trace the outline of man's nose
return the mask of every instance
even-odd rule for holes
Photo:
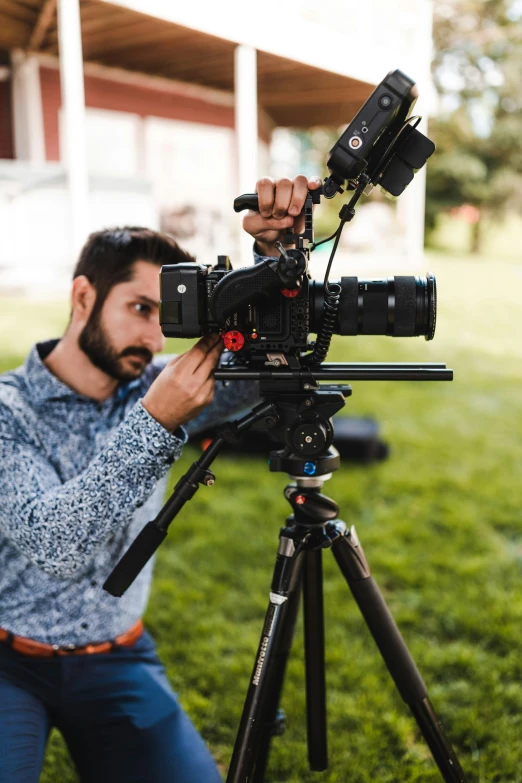
[[[165,338],[163,334],[159,323],[155,322],[150,324],[145,336],[145,346],[153,353],[157,353],[164,349],[165,342]]]

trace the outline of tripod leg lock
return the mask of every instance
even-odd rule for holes
[[[272,592],[271,591],[269,595],[270,599],[270,603],[276,605],[280,605],[287,601],[288,600],[288,596],[284,596],[277,593]]]
[[[332,540],[336,557],[346,578],[355,581],[364,580],[371,576],[371,571],[363,549],[358,537],[355,527],[351,526],[350,530],[339,528],[339,524],[344,527],[344,523],[341,522],[337,524],[327,526],[327,532],[330,532],[330,528],[336,528],[331,533]],[[336,543],[339,538],[343,539],[343,546],[337,546]],[[332,535],[335,531],[336,535]]]
[[[279,540],[278,555],[286,557],[292,557],[295,552],[295,543],[293,539],[284,535],[281,535]]]

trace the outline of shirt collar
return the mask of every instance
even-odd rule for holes
[[[58,338],[34,345],[29,354],[25,363],[25,378],[28,389],[34,400],[39,403],[46,401],[71,398],[90,402],[96,402],[91,398],[77,392],[58,379],[47,367],[43,361],[59,342]],[[142,379],[138,379],[128,382],[120,383],[113,397],[106,401],[117,399],[119,402],[123,402],[131,391],[140,385]]]

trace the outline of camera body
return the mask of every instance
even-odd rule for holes
[[[168,337],[198,337],[209,331],[222,331],[226,348],[237,353],[245,360],[257,357],[265,361],[266,354],[279,353],[294,355],[306,350],[310,326],[309,280],[305,276],[300,288],[284,289],[278,274],[265,262],[250,268],[232,271],[228,257],[220,256],[215,267],[189,263],[163,266],[160,277],[161,290],[160,321],[163,334]]]
[[[283,287],[275,269],[276,265],[264,261],[250,268],[231,271],[228,257],[221,256],[215,268],[191,263],[163,266],[161,272],[160,324],[166,337],[198,337],[209,331],[221,331],[226,348],[235,353],[240,363],[292,364],[291,359],[310,349],[309,334],[319,332],[324,321],[325,283],[303,276],[301,287],[290,289]],[[436,318],[436,283],[434,275],[425,276],[398,276],[387,278],[360,279],[356,277],[343,277],[337,284],[340,289],[340,300],[332,328],[333,332],[340,335],[375,334],[403,337],[424,335],[428,341],[434,337]],[[247,300],[246,304],[236,307],[240,299]]]
[[[209,307],[209,301],[217,284],[231,269],[229,256],[218,256],[218,262],[214,268],[197,263],[184,263],[163,266],[160,275],[160,322],[163,333],[166,337],[197,337],[209,331],[219,331],[219,326],[213,320]]]

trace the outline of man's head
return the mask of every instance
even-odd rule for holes
[[[71,328],[77,337],[79,346],[95,366],[117,380],[131,380],[140,376],[156,351],[162,350],[164,340],[159,324],[158,311],[159,289],[159,272],[162,265],[196,260],[180,248],[171,237],[145,228],[125,227],[92,233],[82,250],[73,275]]]

